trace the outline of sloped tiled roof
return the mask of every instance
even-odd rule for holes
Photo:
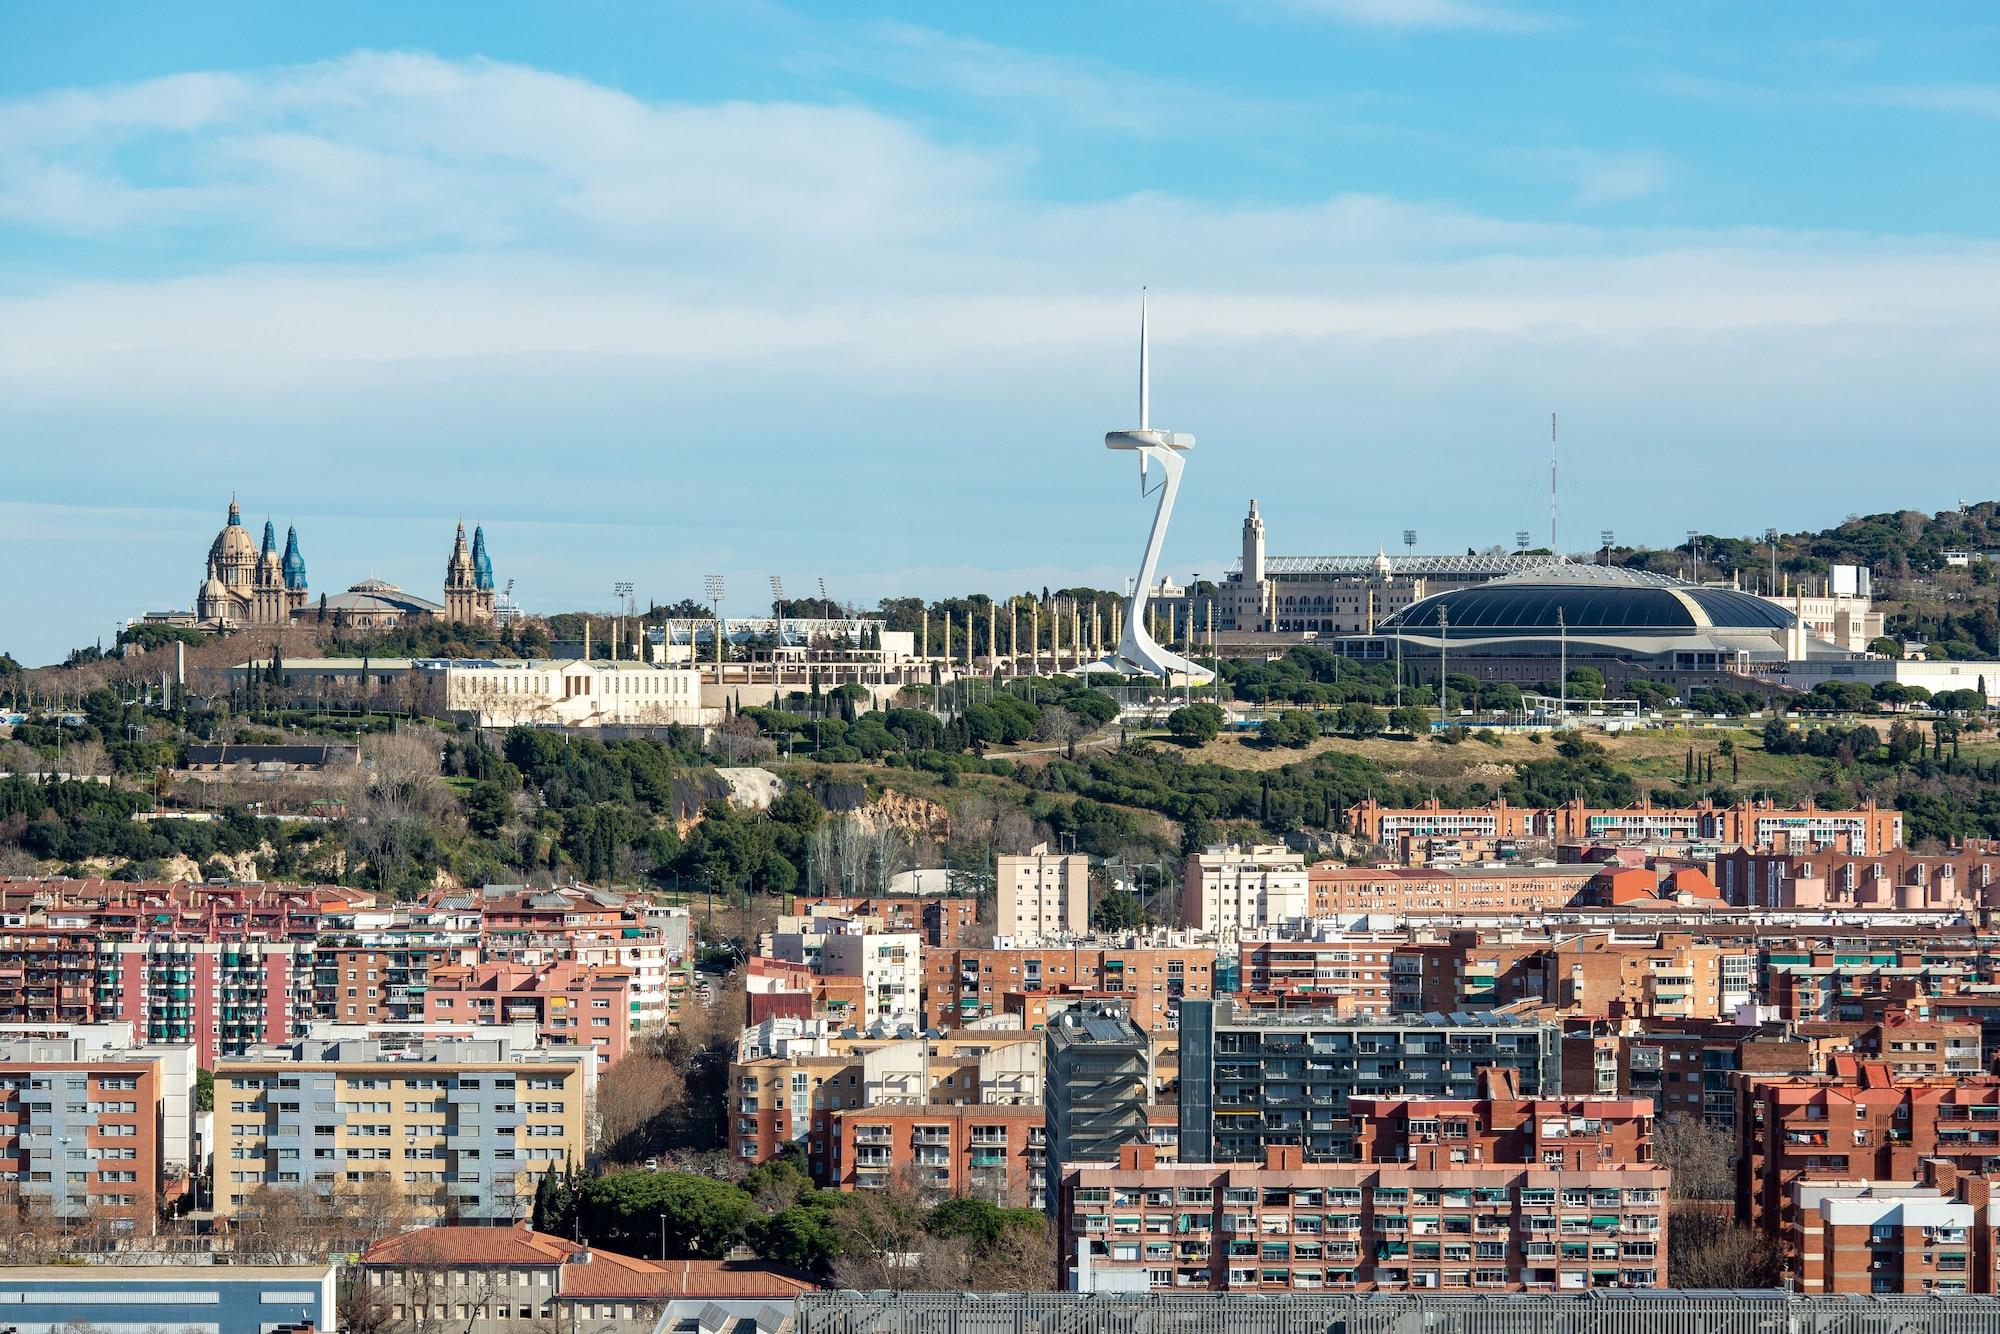
[[[444,1225],[417,1229],[378,1243],[362,1254],[362,1265],[394,1268],[406,1266],[499,1267],[559,1267],[557,1295],[564,1298],[631,1297],[635,1298],[706,1297],[733,1300],[790,1297],[818,1286],[808,1277],[760,1261],[672,1260],[660,1263],[592,1247],[528,1229]]]

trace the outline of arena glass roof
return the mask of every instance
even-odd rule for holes
[[[1426,597],[1382,621],[1383,631],[1436,632],[1442,619],[1448,635],[1463,632],[1468,636],[1555,635],[1561,631],[1627,634],[1684,634],[1710,630],[1784,631],[1793,623],[1790,611],[1737,589],[1692,584],[1638,570],[1567,563]]]

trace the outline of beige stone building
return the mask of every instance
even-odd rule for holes
[[[1018,945],[1035,945],[1045,939],[1086,935],[1089,927],[1088,858],[1082,854],[1051,854],[1046,844],[1038,844],[1026,855],[1002,855],[997,858],[997,913],[996,934]]]

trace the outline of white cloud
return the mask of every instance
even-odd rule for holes
[[[846,597],[881,596],[884,572],[1000,588],[1036,569],[1100,570],[1136,546],[1101,523],[1128,479],[1091,439],[1128,411],[1134,289],[1154,285],[1157,411],[1201,438],[1171,559],[1225,548],[1252,476],[1286,476],[1293,547],[1360,548],[1422,514],[1427,536],[1501,541],[1523,524],[1511,440],[1539,459],[1535,425],[1557,399],[1579,442],[1564,509],[1638,537],[1661,519],[1640,460],[1665,461],[1699,513],[1666,522],[1727,528],[1739,508],[1785,496],[1787,525],[1845,512],[1870,448],[1922,440],[1923,478],[1956,476],[1990,453],[2000,247],[1986,241],[1524,221],[1350,191],[1303,203],[1214,203],[1158,192],[1059,203],[1037,198],[1010,152],[940,140],[897,118],[844,105],[651,102],[574,78],[488,62],[371,53],[323,65],[75,92],[0,104],[0,238],[90,235],[123,261],[121,274],[14,266],[0,290],[0,423],[14,499],[211,506],[239,485],[255,512],[394,512],[371,525],[329,520],[303,535],[320,585],[381,571],[412,586],[435,561],[435,521],[483,514],[534,605],[578,605],[608,586],[604,563],[678,598],[709,568],[827,574]],[[84,539],[65,549],[66,589],[90,589],[87,623],[185,601],[210,525],[164,519],[126,531],[115,562]],[[1582,203],[1656,189],[1663,164],[1579,155],[1537,166]],[[23,590],[0,580],[0,627],[29,623]],[[0,566],[41,557],[0,530]],[[574,524],[552,540],[529,523]]]
[[[1513,8],[1487,3],[1482,0],[1277,0],[1282,5],[1297,12],[1328,17],[1357,26],[1392,30],[1465,29],[1520,33],[1546,27],[1548,22],[1544,17]]]
[[[1021,50],[913,24],[884,22],[858,25],[830,25],[815,32],[788,63],[804,75],[856,76],[958,102],[972,102],[1010,117],[1051,125],[1066,134],[1103,131],[1125,136],[1152,137],[1168,133],[1218,135],[1276,122],[1279,112],[1269,105],[1219,93],[1188,81],[1156,78],[1111,67],[1099,61]]]
[[[2000,84],[1972,84],[1968,85],[1916,85],[1872,88],[1861,94],[1861,99],[1883,105],[1941,112],[1965,114],[1990,119],[2000,119]]]
[[[1671,182],[1672,170],[1665,158],[1654,152],[1607,153],[1575,148],[1514,150],[1501,155],[1503,163],[1529,179],[1558,183],[1571,191],[1571,202],[1582,208],[1627,203],[1659,193]]]

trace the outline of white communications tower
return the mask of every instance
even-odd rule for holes
[[[1110,656],[1086,669],[1159,677],[1169,686],[1178,683],[1205,684],[1214,680],[1214,672],[1171,652],[1155,641],[1146,628],[1145,612],[1184,466],[1184,454],[1196,444],[1193,435],[1153,428],[1150,417],[1149,325],[1143,289],[1139,369],[1139,427],[1107,433],[1105,442],[1107,449],[1135,451],[1139,456],[1142,497],[1156,490],[1160,497],[1134,588],[1128,597],[1120,643]],[[1149,491],[1147,484],[1149,467],[1156,463],[1162,473],[1162,481]]]

